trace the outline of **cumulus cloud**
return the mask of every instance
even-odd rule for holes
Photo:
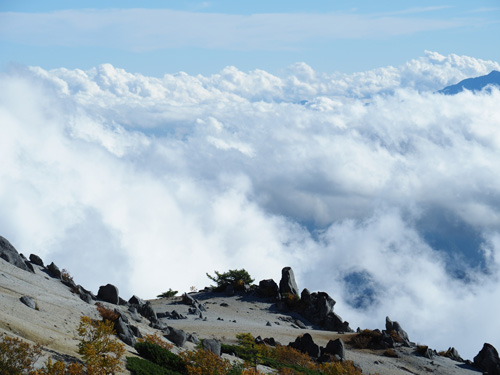
[[[96,291],[99,285],[111,282],[119,285],[125,299],[133,293],[148,298],[171,288],[187,291],[191,285],[201,288],[209,282],[204,273],[244,267],[258,280],[265,278],[279,279],[282,266],[293,266],[300,287],[327,291],[338,301],[336,310],[355,327],[383,327],[385,315],[400,321],[412,338],[443,350],[454,344],[464,356],[471,358],[486,340],[495,344],[500,328],[491,306],[500,294],[498,275],[500,241],[499,222],[500,182],[497,177],[500,149],[498,105],[500,90],[444,96],[435,92],[466,77],[482,75],[500,67],[498,63],[467,57],[432,53],[399,66],[348,75],[318,73],[302,62],[293,66],[281,77],[262,71],[243,72],[231,66],[212,76],[180,74],[151,78],[104,64],[88,71],[59,69],[49,71],[33,67],[2,73],[0,99],[0,221],[3,234],[23,253],[36,253],[70,271],[81,284]]]

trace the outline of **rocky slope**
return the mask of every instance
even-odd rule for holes
[[[399,324],[388,319],[383,330],[375,332],[366,349],[357,349],[349,342],[357,335],[333,310],[335,302],[327,293],[302,291],[300,302],[293,302],[282,297],[299,294],[291,269],[285,267],[279,285],[272,280],[262,280],[258,286],[245,286],[241,292],[230,288],[222,292],[215,292],[210,289],[177,297],[144,301],[135,295],[126,301],[119,297],[117,288],[111,285],[101,287],[96,295],[75,284],[67,274],[61,273],[54,263],[46,267],[40,258],[30,255],[30,261],[22,257],[7,240],[0,236],[0,332],[43,346],[45,355],[65,360],[78,360],[76,328],[82,315],[98,318],[96,301],[120,313],[118,329],[119,336],[127,345],[127,355],[136,355],[133,344],[140,335],[158,332],[177,345],[175,351],[193,348],[200,339],[214,339],[220,342],[235,343],[235,334],[248,332],[272,345],[276,342],[286,345],[290,344],[316,357],[328,352],[346,360],[352,360],[366,373],[393,374],[479,374],[487,370],[489,374],[500,374],[500,360],[495,349],[487,344],[476,358],[475,363],[463,361],[455,351],[449,351],[449,357],[440,356],[431,350],[413,344]]]

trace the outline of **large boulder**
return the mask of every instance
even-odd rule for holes
[[[22,296],[20,299],[21,302],[27,306],[33,309],[37,309],[37,307],[36,303],[33,298],[32,298],[28,296]]]
[[[282,270],[282,277],[280,281],[280,285],[279,288],[281,295],[287,294],[291,294],[297,296],[299,295],[299,292],[298,287],[296,283],[293,271],[290,267],[284,267]]]
[[[187,335],[186,335],[185,331],[171,327],[169,327],[169,332],[165,337],[179,347],[182,347],[185,343],[187,339]]]
[[[329,356],[336,357],[342,361],[345,357],[345,348],[344,343],[341,338],[334,340],[330,340],[325,348],[321,348],[321,353],[322,357],[325,356]]]
[[[500,359],[497,351],[490,343],[485,343],[482,349],[474,358],[474,365],[481,370],[489,375],[500,375]]]
[[[51,276],[55,278],[60,279],[62,278],[62,274],[61,271],[58,266],[53,263],[55,262],[51,262],[51,264],[47,266],[47,269]]]
[[[305,353],[314,358],[319,358],[321,353],[320,348],[314,341],[312,337],[309,333],[305,333],[304,335],[298,336],[294,342],[289,344],[289,346],[302,352]]]
[[[264,280],[261,280],[257,289],[257,294],[262,297],[267,298],[274,298],[278,297],[279,293],[279,288],[276,282],[272,279],[268,279]]]
[[[0,257],[9,263],[19,268],[29,272],[31,271],[25,263],[25,262],[14,247],[8,240],[1,236],[0,237]]]
[[[41,267],[44,267],[44,263],[42,259],[38,256],[34,254],[30,254],[29,258],[31,262],[32,263]]]
[[[97,296],[100,300],[110,303],[118,305],[119,303],[119,292],[117,287],[111,284],[108,284],[104,286],[100,286]]]

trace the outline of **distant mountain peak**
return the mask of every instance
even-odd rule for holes
[[[469,90],[474,92],[482,90],[489,85],[492,85],[500,87],[500,72],[493,69],[489,74],[482,76],[471,78],[465,79],[454,85],[448,86],[437,92],[447,95],[454,95],[463,91],[464,90]]]

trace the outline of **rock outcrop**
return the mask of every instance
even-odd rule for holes
[[[119,292],[117,287],[111,284],[108,284],[104,286],[100,286],[97,296],[97,297],[103,301],[113,304],[118,305],[119,303]]]
[[[298,287],[296,283],[293,271],[290,267],[284,267],[282,270],[282,277],[280,281],[279,290],[281,295],[290,294],[291,294],[298,297],[299,293]]]
[[[9,263],[21,269],[30,272],[32,271],[28,267],[23,259],[18,252],[14,247],[8,240],[1,236],[0,237],[0,257]]]
[[[489,375],[500,375],[500,359],[497,351],[490,343],[484,343],[483,347],[479,353],[474,357],[474,365],[481,370]]]
[[[389,317],[386,317],[386,330],[389,335],[394,339],[396,343],[399,343],[405,346],[410,347],[410,343],[408,335],[402,328],[398,322],[396,321],[391,321]]]

